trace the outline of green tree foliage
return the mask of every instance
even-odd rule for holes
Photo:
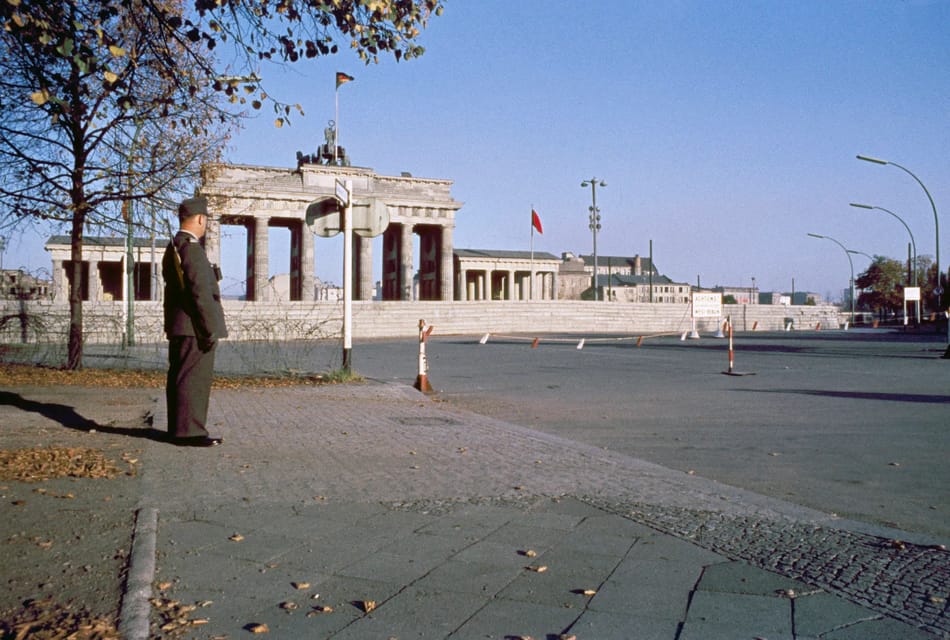
[[[900,261],[876,255],[874,260],[865,271],[856,278],[855,284],[861,291],[857,301],[859,307],[872,309],[881,312],[895,312],[903,309],[903,291],[906,274],[904,266]]]

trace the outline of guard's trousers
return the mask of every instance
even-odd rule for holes
[[[206,352],[199,350],[197,338],[191,336],[172,336],[169,341],[169,364],[166,383],[166,397],[169,435],[176,438],[187,437],[208,437],[206,426],[214,364],[216,344]]]

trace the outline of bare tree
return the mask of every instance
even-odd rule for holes
[[[82,322],[81,277],[83,234],[87,228],[118,226],[132,201],[172,201],[193,182],[202,164],[216,160],[229,133],[247,106],[256,110],[270,102],[276,113],[275,126],[287,123],[293,110],[301,107],[277,101],[262,89],[262,62],[289,63],[337,53],[342,43],[368,64],[387,51],[398,60],[416,57],[424,51],[416,40],[431,15],[442,12],[442,0],[94,0],[11,0],[0,4],[0,205],[0,226],[40,220],[62,221],[71,227],[70,320],[67,369],[82,367]]]
[[[119,5],[123,8],[105,12],[98,3],[78,1],[35,5],[26,24],[42,25],[42,34],[32,41],[6,29],[0,37],[0,107],[0,201],[8,212],[7,224],[51,220],[69,224],[71,239],[70,316],[67,369],[82,367],[82,245],[86,229],[115,226],[122,221],[121,211],[130,201],[172,199],[192,182],[202,163],[216,159],[226,138],[231,115],[217,107],[218,95],[209,88],[196,90],[194,67],[176,42],[157,39],[149,13],[136,10],[136,5]],[[88,54],[106,34],[113,35],[108,58],[97,58]],[[183,62],[172,75],[166,62],[176,56]]]

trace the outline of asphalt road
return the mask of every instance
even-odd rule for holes
[[[741,334],[735,338],[733,372],[753,375],[728,375],[728,342],[712,337],[682,341],[677,337],[646,338],[638,348],[636,340],[588,336],[582,349],[577,349],[578,338],[545,338],[533,349],[531,337],[488,339],[432,336],[428,344],[429,379],[439,399],[477,412],[849,518],[928,535],[943,543],[950,541],[950,360],[940,359],[946,343],[939,335],[914,336],[880,331]],[[412,384],[417,374],[417,340],[354,344],[353,368],[368,377]]]

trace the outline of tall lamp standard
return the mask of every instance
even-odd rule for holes
[[[885,208],[871,205],[856,203],[850,203],[850,206],[858,208],[873,210],[879,210],[889,214],[899,220],[908,232],[911,241],[912,251],[912,273],[911,278],[912,286],[918,287],[917,264],[917,253],[915,240],[912,231],[903,219],[895,213]],[[918,299],[916,313],[918,321],[920,317],[920,303]]]
[[[943,290],[941,281],[939,235],[939,221],[935,204],[931,195],[926,187],[918,177],[908,169],[897,163],[859,154],[856,159],[882,165],[892,165],[902,170],[912,177],[921,187],[927,196],[933,212],[935,224],[935,254],[936,280],[934,293],[937,298],[937,306],[939,310]],[[950,358],[950,345],[949,343],[943,358]],[[950,342],[950,323],[948,323],[948,342]]]
[[[820,239],[826,239],[834,242],[844,251],[849,263],[851,275],[850,282],[850,324],[854,326],[854,310],[855,304],[854,295],[855,291],[854,286],[854,269],[851,254],[845,246],[837,240],[831,237],[811,233],[807,233],[808,236]]]
[[[851,254],[858,255],[862,255],[866,257],[873,262],[874,261],[874,257],[867,253],[862,251],[850,249],[847,249],[847,252]]]
[[[597,243],[597,234],[601,227],[601,220],[600,211],[596,204],[596,186],[607,187],[607,183],[603,180],[598,181],[595,177],[581,183],[582,188],[590,187],[592,196],[592,204],[589,208],[589,229],[591,230],[593,238],[593,246],[594,276],[593,280],[594,296],[595,301],[599,299],[598,286],[599,281],[598,276]]]

